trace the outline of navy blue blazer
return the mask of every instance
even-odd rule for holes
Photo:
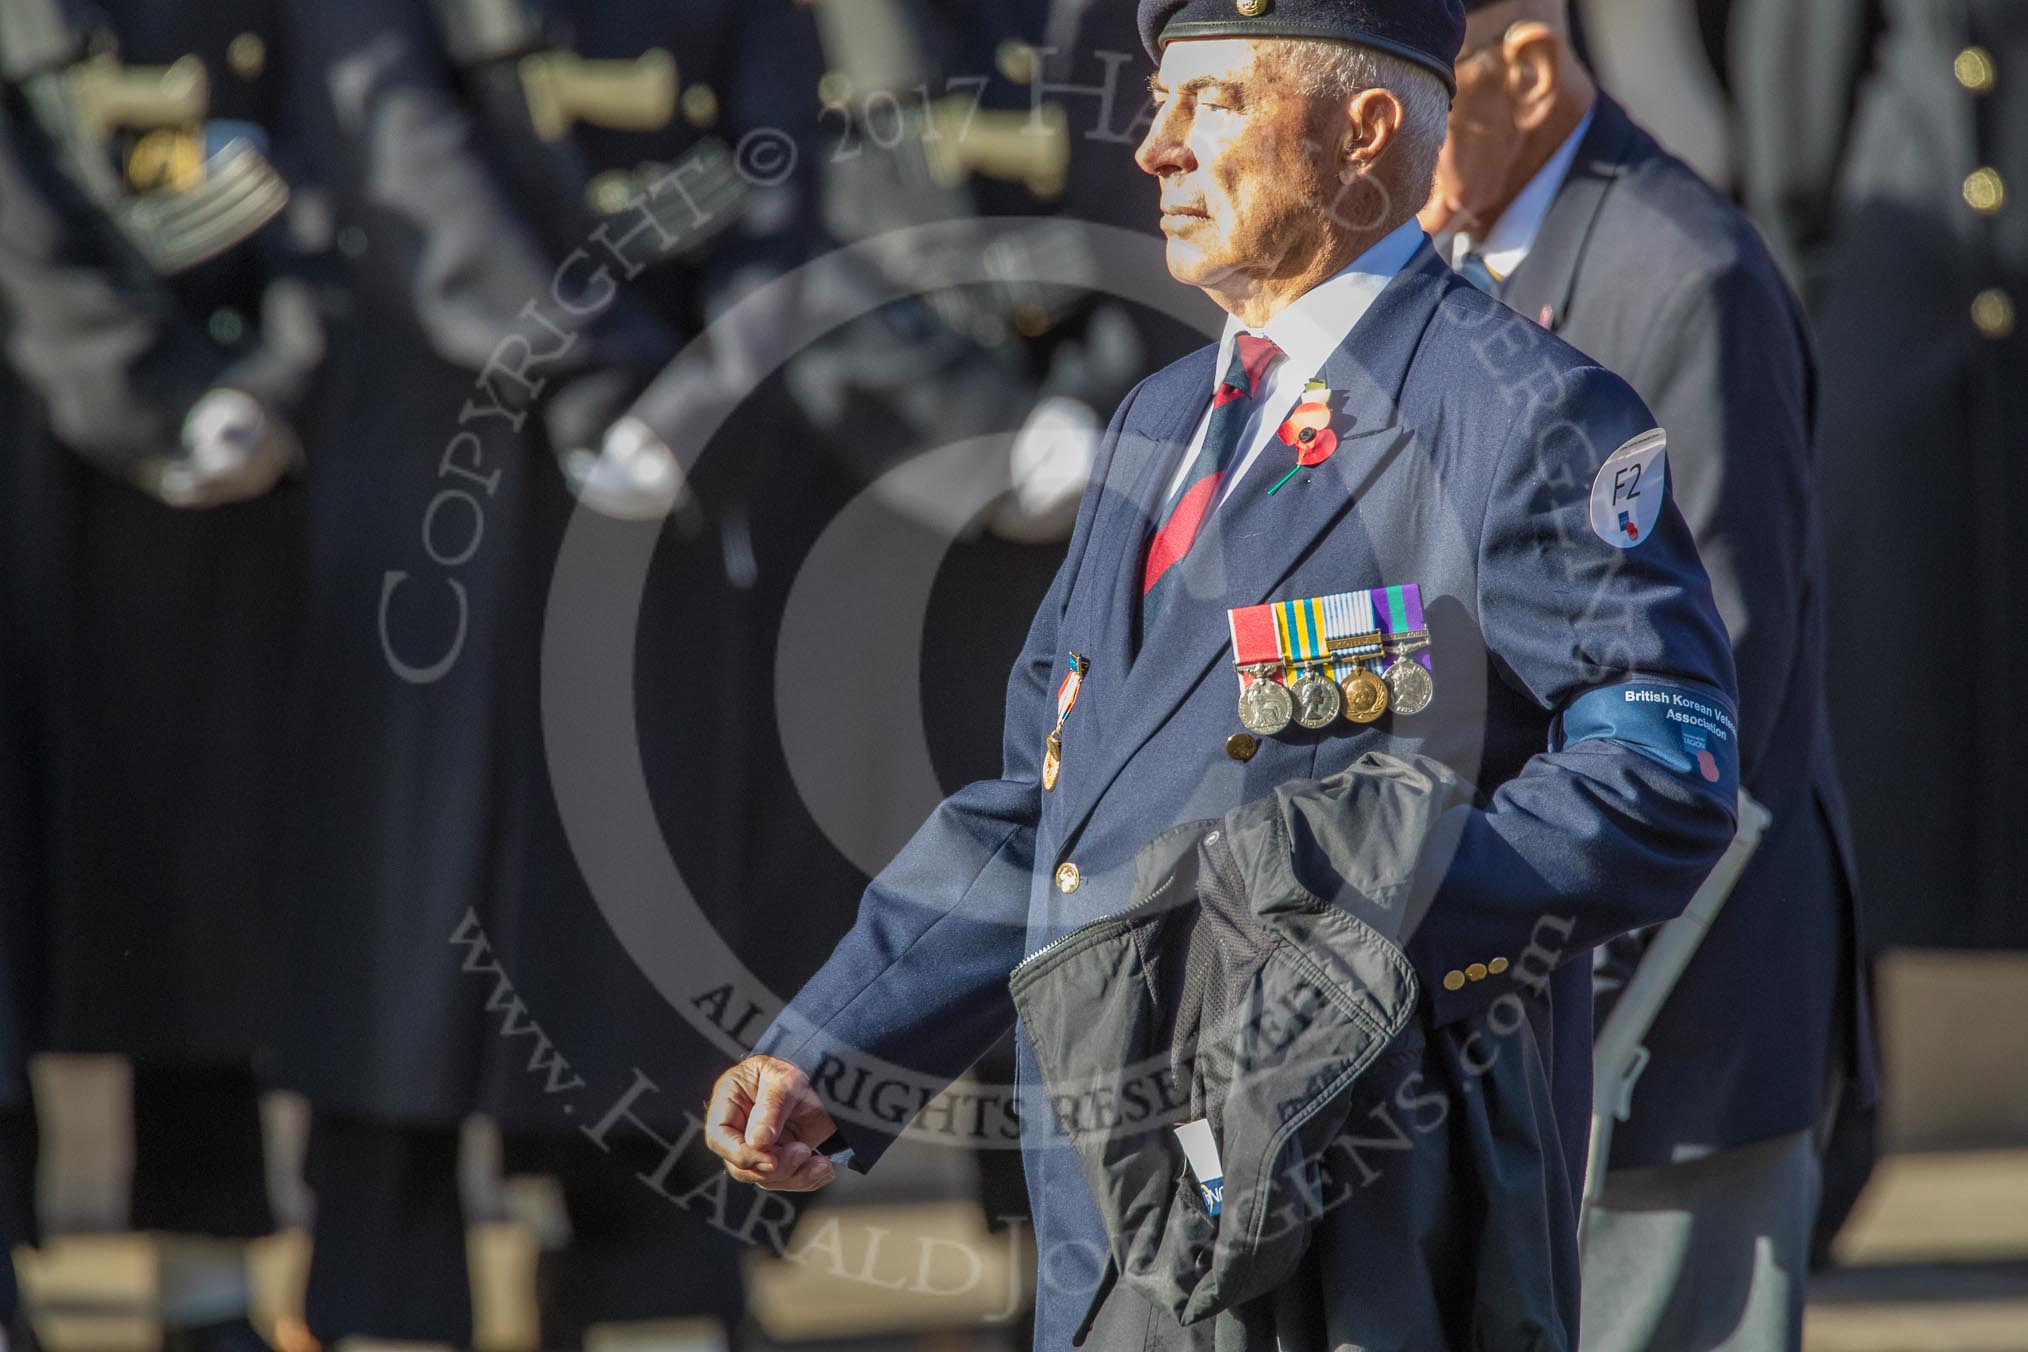
[[[758,1045],[807,1069],[864,1170],[933,1088],[957,1076],[1013,1022],[1008,972],[1054,936],[1129,905],[1136,849],[1162,830],[1342,769],[1367,750],[1436,756],[1480,787],[1478,803],[1458,810],[1456,856],[1424,916],[1362,915],[1404,944],[1421,984],[1419,1015],[1435,1027],[1481,1018],[1522,1054],[1541,1056],[1553,1084],[1562,1194],[1544,1198],[1543,1243],[1574,1250],[1574,1192],[1581,1178],[1590,1096],[1590,945],[1678,913],[1732,835],[1736,777],[1710,782],[1665,742],[1676,730],[1646,701],[1693,700],[1724,724],[1735,698],[1731,651],[1685,523],[1666,501],[1639,546],[1618,549],[1592,527],[1591,494],[1602,461],[1655,422],[1621,379],[1458,279],[1425,243],[1353,329],[1321,374],[1341,406],[1336,454],[1268,494],[1286,466],[1272,447],[1207,523],[1181,568],[1182,589],[1135,653],[1132,641],[1149,520],[1211,397],[1215,348],[1198,351],[1138,385],[1111,421],[1064,562],[1008,683],[1004,773],[950,796],[867,891],[855,926]],[[1227,755],[1238,725],[1227,608],[1409,582],[1419,584],[1433,644],[1436,698],[1424,713],[1270,737],[1245,761]],[[1103,1262],[1104,1236],[1075,1158],[1039,1096],[1033,1053],[1019,1040],[1020,1128],[1041,1255],[1036,1346],[1065,1347]],[[1071,650],[1090,661],[1080,700],[1064,725],[1061,783],[1045,793],[1039,764]]]
[[[1673,496],[1690,524],[1732,638],[1739,679],[1742,780],[1774,821],[1647,1038],[1652,1059],[1634,1092],[1632,1119],[1614,1134],[1612,1166],[1639,1167],[1808,1129],[1823,1117],[1827,1086],[1849,1073],[1861,1097],[1871,1097],[1870,1042],[1856,955],[1849,846],[1825,703],[1825,565],[1811,476],[1812,360],[1800,308],[1750,221],[1604,98],[1527,258],[1508,281],[1502,296],[1524,316],[1547,314],[1560,336],[1628,379],[1669,431]]]

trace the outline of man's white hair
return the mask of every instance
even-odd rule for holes
[[[1430,192],[1448,124],[1451,96],[1439,76],[1416,62],[1366,46],[1327,39],[1297,38],[1275,42],[1278,63],[1273,72],[1294,92],[1306,97],[1348,100],[1367,89],[1384,88],[1395,94],[1405,113],[1390,155],[1398,174],[1391,186],[1406,195],[1412,204],[1403,218],[1421,208]]]

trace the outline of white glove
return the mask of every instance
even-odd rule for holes
[[[143,486],[172,508],[201,509],[248,500],[265,494],[300,461],[300,448],[288,423],[269,413],[253,395],[234,388],[214,388],[199,398],[187,414],[181,430],[179,453],[155,462],[143,473]]]
[[[1053,396],[1038,403],[1016,436],[1009,454],[1010,492],[993,513],[989,525],[997,536],[1020,543],[1054,543],[1068,538],[1092,470],[1104,426],[1091,406],[1072,398]]]
[[[667,517],[683,497],[684,476],[673,452],[642,420],[627,415],[608,428],[597,453],[581,448],[570,451],[563,459],[563,470],[574,497],[600,514],[624,520],[649,521]]]

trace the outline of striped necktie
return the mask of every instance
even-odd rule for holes
[[[1257,397],[1269,366],[1283,353],[1269,338],[1243,333],[1237,336],[1227,372],[1214,394],[1210,417],[1184,480],[1182,491],[1168,504],[1150,540],[1144,566],[1139,632],[1144,637],[1177,587],[1175,566],[1187,555],[1218,496],[1222,482],[1238,458],[1243,437],[1257,407]]]

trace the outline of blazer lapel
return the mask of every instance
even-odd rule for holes
[[[1193,353],[1158,375],[1138,397],[1132,422],[1122,430],[1103,504],[1093,529],[1092,556],[1105,561],[1095,576],[1104,590],[1106,623],[1089,656],[1095,659],[1086,698],[1102,697],[1104,685],[1123,678],[1132,660],[1132,617],[1138,602],[1147,534],[1183,452],[1209,403],[1216,346]]]
[[[1398,421],[1398,399],[1416,349],[1447,285],[1461,285],[1426,242],[1376,300],[1324,367],[1322,377],[1338,399],[1334,429],[1343,429],[1338,448],[1323,464],[1298,474],[1272,496],[1267,491],[1290,467],[1271,444],[1205,526],[1190,554],[1180,564],[1179,591],[1149,634],[1116,696],[1095,704],[1109,724],[1096,739],[1088,766],[1068,786],[1066,839],[1081,825],[1129,759],[1167,721],[1214,664],[1225,659],[1230,646],[1227,609],[1268,601],[1291,572],[1310,555],[1409,441],[1412,433]],[[1109,630],[1131,630],[1134,595],[1117,597],[1107,616]],[[1109,631],[1106,647],[1126,651]]]
[[[1624,173],[1626,155],[1632,141],[1633,126],[1625,111],[1603,92],[1597,98],[1593,121],[1528,253],[1503,288],[1503,301],[1521,314],[1557,330],[1564,325],[1578,268],[1600,209],[1613,183]]]

